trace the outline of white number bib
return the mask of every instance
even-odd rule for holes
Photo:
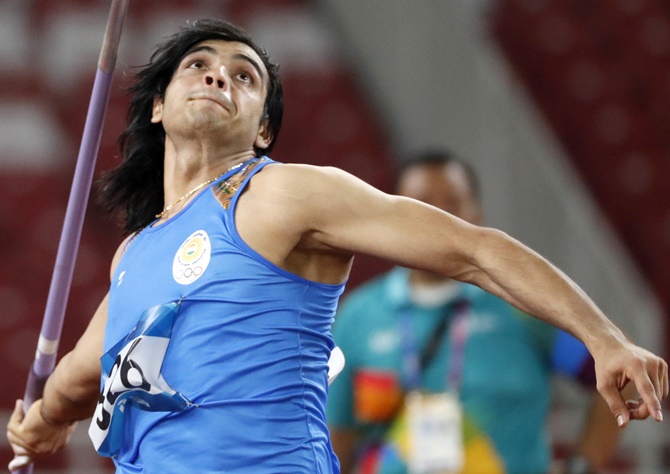
[[[152,411],[182,411],[192,404],[182,394],[172,389],[164,379],[161,373],[161,368],[170,340],[175,319],[181,302],[176,302],[154,306],[143,313],[137,324],[129,334],[102,356],[101,361],[103,372],[103,386],[89,430],[89,435],[96,449],[101,455],[113,457],[119,452],[123,439],[123,422],[126,405],[131,405],[143,410]]]

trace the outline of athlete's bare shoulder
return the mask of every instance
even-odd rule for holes
[[[238,225],[243,224],[245,215],[252,216],[255,223],[255,232],[259,232],[259,224],[280,228],[283,236],[294,235],[292,240],[299,239],[301,234],[309,230],[310,225],[314,222],[314,215],[322,211],[331,188],[332,174],[344,173],[337,169],[301,164],[278,164],[267,165],[262,171],[254,175],[239,202],[236,219]]]
[[[339,283],[345,280],[351,265],[351,255],[331,246],[322,244],[319,237],[325,221],[330,221],[339,205],[337,195],[341,188],[335,184],[348,174],[336,168],[299,164],[271,164],[253,177],[248,188],[240,198],[236,213],[236,224],[239,234],[247,244],[271,262],[290,272],[310,280],[328,283]]]
[[[286,163],[268,165],[265,170],[254,177],[256,187],[263,190],[265,197],[274,201],[285,199],[285,204],[300,204],[299,209],[305,211],[314,210],[321,213],[323,205],[332,208],[337,203],[338,197],[345,195],[347,191],[361,182],[358,178],[336,167]]]
[[[268,179],[276,180],[280,185],[287,184],[291,187],[298,182],[301,184],[300,189],[309,190],[336,179],[345,179],[346,176],[353,178],[350,174],[338,168],[331,166],[321,166],[298,163],[275,163],[267,166],[263,173],[259,173],[258,177],[264,177]]]

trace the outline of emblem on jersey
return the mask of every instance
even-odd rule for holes
[[[123,441],[123,424],[124,414],[128,406],[133,406],[143,410],[173,412],[182,411],[192,404],[185,397],[170,387],[162,375],[161,369],[170,340],[175,319],[180,306],[180,302],[156,305],[144,312],[133,330],[101,357],[103,372],[103,386],[89,430],[89,435],[97,451],[104,456],[114,456],[118,453]]]
[[[189,236],[180,246],[174,258],[172,270],[175,281],[180,284],[184,285],[188,285],[196,281],[206,270],[211,258],[211,244],[208,234],[203,230],[198,230]]]

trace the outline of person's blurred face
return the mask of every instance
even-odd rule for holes
[[[397,193],[430,204],[473,224],[480,225],[482,220],[481,209],[468,180],[466,172],[460,164],[456,163],[446,164],[424,164],[412,166],[406,169],[400,179],[398,185]]]

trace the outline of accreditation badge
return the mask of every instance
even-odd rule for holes
[[[409,393],[406,398],[407,424],[409,439],[409,449],[408,468],[410,474],[448,474],[461,472],[464,462],[464,450],[462,436],[462,410],[456,395],[452,393],[425,394],[415,391]]]

